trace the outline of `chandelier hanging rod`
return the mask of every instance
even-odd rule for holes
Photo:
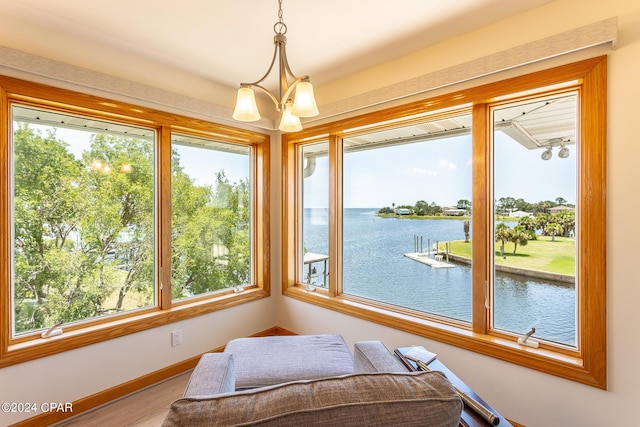
[[[252,121],[259,120],[260,116],[255,99],[255,95],[252,88],[258,89],[264,93],[274,102],[276,109],[282,115],[278,129],[284,132],[297,131],[302,129],[299,117],[312,117],[319,114],[309,76],[298,77],[293,74],[286,55],[286,37],[287,27],[283,20],[282,5],[282,0],[279,0],[278,20],[274,25],[274,53],[270,64],[265,74],[257,81],[250,83],[241,83],[234,112],[233,118],[240,121]],[[276,62],[278,58],[279,74],[279,99],[261,84],[270,74]],[[295,90],[295,98],[290,99]],[[291,77],[292,83],[288,82]]]

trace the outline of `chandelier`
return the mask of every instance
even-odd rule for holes
[[[294,132],[303,129],[299,117],[313,117],[319,114],[314,96],[313,89],[309,76],[297,77],[292,73],[286,57],[286,37],[287,27],[283,20],[282,0],[279,0],[278,20],[274,25],[274,52],[272,61],[267,71],[261,79],[252,83],[241,83],[238,92],[235,109],[232,117],[239,121],[257,121],[261,118],[255,99],[255,94],[252,88],[256,88],[267,94],[274,103],[277,111],[281,114],[280,122],[278,126],[279,130],[285,132]],[[261,84],[271,72],[278,58],[279,72],[279,92],[277,97],[264,87]],[[292,78],[291,84],[287,81]]]

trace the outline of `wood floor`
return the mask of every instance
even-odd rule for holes
[[[91,427],[95,426],[142,427],[157,427],[161,425],[168,411],[171,402],[181,397],[186,387],[191,371],[189,371],[172,378],[90,411],[76,416],[57,424],[56,427]]]

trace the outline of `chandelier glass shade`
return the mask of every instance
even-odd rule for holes
[[[258,89],[264,93],[274,102],[276,109],[281,115],[278,129],[284,132],[294,132],[303,129],[299,117],[313,117],[319,114],[309,76],[297,77],[293,74],[288,63],[286,53],[286,34],[287,29],[282,17],[282,0],[279,0],[279,19],[274,26],[274,54],[270,65],[267,71],[261,79],[252,83],[241,83],[238,91],[236,105],[232,116],[236,121],[258,121],[261,117],[256,103],[254,89]],[[261,84],[270,74],[275,64],[278,59],[279,77],[279,90],[277,96],[273,94]]]
[[[238,91],[236,105],[233,115],[234,120],[251,122],[259,120],[261,117],[255,99],[255,94],[251,88],[247,87],[240,87]]]

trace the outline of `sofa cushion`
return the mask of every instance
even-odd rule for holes
[[[353,373],[353,360],[348,346],[340,335],[324,334],[312,335],[278,336],[240,338],[232,340],[226,345],[224,353],[233,354],[236,372],[236,390],[260,387],[300,380],[313,379],[342,375]]]
[[[263,388],[200,398],[182,398],[172,404],[164,426],[279,426],[324,426],[328,425],[359,426],[387,426],[392,425],[446,427],[457,427],[462,409],[462,402],[449,381],[439,372],[413,372],[409,373],[363,373],[315,380],[299,381]]]

